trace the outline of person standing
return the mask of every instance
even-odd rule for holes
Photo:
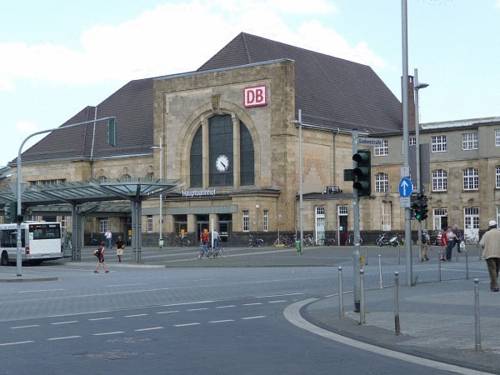
[[[500,268],[500,229],[497,228],[497,222],[494,220],[490,220],[488,224],[489,227],[487,232],[483,236],[479,243],[483,250],[482,256],[486,261],[489,274],[490,278],[490,290],[493,292],[499,292],[498,279]]]
[[[122,257],[124,253],[125,245],[124,240],[123,242],[121,236],[118,236],[118,240],[116,242],[116,252],[118,259],[118,260],[121,264],[122,260]]]
[[[112,248],[112,233],[108,228],[105,233],[105,236],[107,244],[107,248],[110,249]]]
[[[109,273],[109,270],[106,265],[104,259],[105,243],[101,242],[98,248],[93,254],[97,257],[97,261],[96,268],[93,273],[99,273],[99,268],[101,264],[105,273]]]
[[[457,224],[454,224],[452,230],[455,235],[455,244],[457,248],[457,252],[461,253],[461,246],[460,248],[461,243],[464,239],[463,233],[464,232],[459,229]]]
[[[201,248],[199,249],[201,250],[199,255],[198,258],[200,258],[208,253],[210,239],[210,235],[207,228],[205,228],[201,234],[200,237]]]
[[[453,231],[451,227],[449,227],[446,233],[447,244],[446,249],[446,261],[451,261],[452,257],[452,252],[454,247],[456,243],[456,235]]]
[[[428,261],[429,261],[428,255],[428,251],[430,239],[430,237],[427,230],[424,229],[422,232],[421,241],[422,242],[421,247],[421,253],[420,260],[421,262]]]

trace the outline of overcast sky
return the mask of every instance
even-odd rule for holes
[[[243,31],[320,52],[370,65],[395,94],[400,98],[401,54],[401,0],[395,0],[167,0],[76,0],[70,1],[48,0],[0,0],[0,98],[2,141],[0,152],[0,166],[14,158],[23,139],[33,132],[58,126],[87,105],[96,105],[130,80],[195,70],[238,34]],[[409,0],[409,70],[419,69],[420,80],[430,84],[420,95],[422,122],[500,116],[500,0]]]

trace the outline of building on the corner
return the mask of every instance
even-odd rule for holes
[[[299,174],[298,143],[298,110],[302,113],[303,133],[304,229],[320,241],[330,236],[345,238],[352,225],[351,182],[343,182],[343,170],[352,167],[352,129],[371,134],[401,134],[401,104],[370,67],[241,32],[196,71],[131,81],[95,107],[86,107],[64,124],[90,120],[106,116],[116,116],[118,125],[117,147],[107,146],[104,126],[90,125],[53,132],[23,153],[23,179],[30,184],[54,184],[75,181],[118,179],[123,180],[142,178],[178,180],[178,191],[164,196],[162,231],[167,238],[167,244],[177,243],[179,235],[197,238],[202,229],[213,223],[226,241],[247,243],[249,234],[257,234],[272,243],[278,231],[291,234],[297,231]],[[85,228],[87,239],[98,236],[109,227],[113,232],[127,234],[130,227],[129,214],[120,207],[105,203],[88,210]],[[160,227],[158,200],[150,200],[143,204],[144,244],[156,244]],[[363,199],[361,230],[379,230],[380,221],[372,219],[371,214],[380,207],[377,199]],[[400,227],[396,209],[391,212],[391,230]],[[33,209],[33,215],[48,216],[50,211]],[[57,219],[67,215],[62,211],[51,213]],[[391,163],[401,157],[399,151]]]

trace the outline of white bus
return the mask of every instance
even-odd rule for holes
[[[21,237],[22,245],[21,252],[23,262],[41,263],[44,260],[51,260],[58,259],[63,257],[61,238],[61,225],[57,222],[27,222],[21,224]],[[16,262],[17,244],[17,224],[0,224],[0,265],[5,266],[12,262]]]

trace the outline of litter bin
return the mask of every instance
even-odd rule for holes
[[[301,242],[300,240],[296,240],[295,242],[295,246],[296,248],[297,254],[301,254],[302,251]]]

